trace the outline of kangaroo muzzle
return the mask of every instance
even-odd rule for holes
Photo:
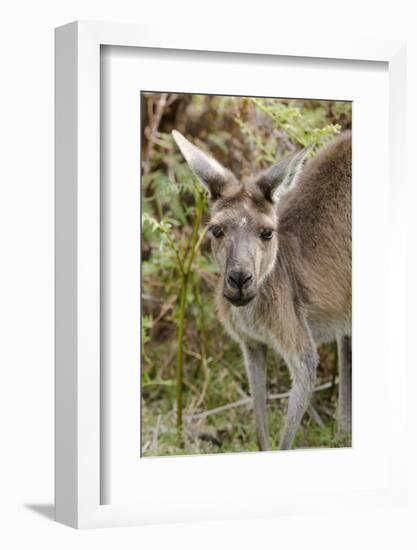
[[[250,271],[243,269],[235,268],[227,271],[224,283],[224,297],[234,305],[237,306],[243,306],[249,303],[254,297],[256,293],[255,277]]]

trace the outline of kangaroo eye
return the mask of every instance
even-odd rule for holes
[[[221,226],[217,225],[216,225],[212,227],[211,230],[212,233],[215,238],[220,238],[224,234],[222,229]]]
[[[260,236],[263,240],[269,240],[272,238],[273,234],[273,230],[269,228],[265,228],[263,229],[262,230]]]

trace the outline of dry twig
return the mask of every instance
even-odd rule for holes
[[[148,140],[147,148],[144,156],[143,167],[143,172],[145,175],[149,173],[150,168],[149,163],[152,156],[154,145],[157,139],[157,135],[159,127],[160,122],[166,106],[168,94],[166,93],[162,93],[157,100],[154,114],[152,111],[152,102],[149,102],[148,107],[148,112],[150,120],[150,128],[146,128],[145,133]]]
[[[310,404],[308,410],[308,412],[312,419],[322,428],[324,427],[324,423],[317,411],[312,404]]]
[[[243,399],[199,413],[190,415],[188,415],[188,420],[200,420],[219,413],[232,409],[243,406],[247,406],[248,408],[252,408],[252,397],[248,397]],[[288,397],[290,392],[284,392],[277,394],[270,394],[268,397],[268,401],[280,400]],[[317,386],[314,390],[314,392],[322,391],[328,389],[332,387],[332,382],[327,382]],[[336,384],[339,382],[336,380]]]

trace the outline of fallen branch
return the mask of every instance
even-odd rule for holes
[[[187,420],[199,420],[204,419],[210,416],[232,409],[243,406],[247,406],[248,408],[252,408],[253,404],[251,396],[243,399],[199,413],[190,415],[187,415]],[[276,394],[270,394],[267,398],[268,401],[272,401],[279,400],[289,397],[290,391]],[[331,388],[334,382],[327,382],[317,386],[314,390],[314,392],[322,391]],[[338,380],[334,381],[337,385]]]

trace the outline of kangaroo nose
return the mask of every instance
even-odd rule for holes
[[[251,283],[254,277],[249,273],[242,271],[232,271],[228,274],[227,281],[230,287],[235,288],[241,290],[248,287]]]

